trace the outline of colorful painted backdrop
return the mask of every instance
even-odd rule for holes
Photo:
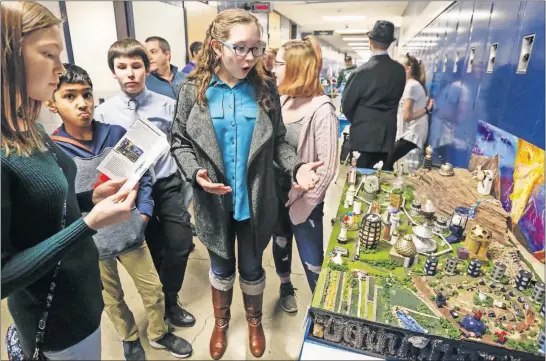
[[[480,121],[478,125],[477,137],[473,153],[489,157],[499,154],[499,171],[501,187],[501,201],[505,210],[510,213],[513,227],[517,227],[523,236],[522,243],[536,258],[544,262],[545,258],[544,248],[545,244],[544,224],[545,212],[544,156],[545,151],[486,122]]]

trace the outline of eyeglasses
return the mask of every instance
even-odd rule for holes
[[[282,62],[275,61],[274,67],[276,68],[286,65],[284,64],[286,63]]]
[[[240,57],[246,57],[251,50],[254,57],[261,57],[264,55],[265,51],[265,45],[261,44],[257,47],[253,47],[251,48],[244,46],[235,46],[226,42],[222,41],[219,41],[219,42],[233,50],[236,55]]]

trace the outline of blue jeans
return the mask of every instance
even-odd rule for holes
[[[295,237],[301,261],[304,268],[311,291],[314,292],[315,287],[318,280],[324,258],[323,243],[323,214],[324,203],[319,203],[312,212],[307,220],[303,223],[295,225],[291,222],[288,213],[289,209],[284,207],[280,207],[278,220],[273,232],[273,256],[277,274],[281,277],[290,275],[291,271],[292,249],[292,239]]]
[[[226,291],[232,288],[234,283],[235,278],[236,266],[238,266],[240,285],[243,292],[250,295],[257,295],[262,293],[265,287],[265,273],[262,264],[263,251],[258,254],[254,253],[254,236],[249,220],[241,221],[237,221],[232,218],[230,222],[229,233],[229,245],[234,248],[237,242],[237,251],[238,263],[235,257],[228,259],[222,258],[209,250],[211,265],[209,276],[210,281],[213,287],[221,291]]]

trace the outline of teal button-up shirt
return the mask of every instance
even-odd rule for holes
[[[253,133],[257,115],[257,108],[255,92],[251,84],[246,79],[240,81],[232,88],[214,75],[206,92],[207,99],[212,121],[223,160],[227,182],[232,189],[233,211],[235,220],[242,221],[250,218],[250,212],[247,179],[247,165]]]

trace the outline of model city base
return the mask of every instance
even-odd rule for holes
[[[335,313],[335,320],[356,320],[382,327],[400,329],[405,340],[408,333],[451,339],[460,351],[466,347],[457,342],[472,340],[474,345],[504,349],[507,359],[519,359],[507,350],[523,351],[522,360],[530,360],[544,348],[544,311],[545,285],[516,247],[497,236],[507,231],[506,225],[500,230],[490,225],[506,223],[502,217],[505,213],[492,197],[480,197],[481,202],[488,202],[487,207],[467,206],[477,203],[478,195],[476,191],[472,200],[461,197],[459,189],[466,186],[464,193],[476,188],[472,175],[465,169],[454,169],[452,174],[444,176],[434,169],[417,171],[415,176],[393,176],[380,170],[373,174],[353,176],[353,184],[346,184],[334,224],[323,267],[312,303],[313,307]],[[353,329],[345,325],[338,342],[344,343],[345,338],[355,337]],[[357,215],[348,203],[362,202],[362,215]],[[383,353],[371,350],[383,355],[397,356],[387,351],[391,341],[385,341]],[[444,199],[432,197],[443,188],[449,188],[451,192],[442,192]],[[473,357],[457,356],[453,359],[483,359],[475,353]],[[313,331],[314,336],[332,342],[334,336],[320,336]],[[457,239],[455,243],[448,242],[453,228]],[[321,321],[326,330],[335,330]],[[399,343],[394,348],[401,349]]]

